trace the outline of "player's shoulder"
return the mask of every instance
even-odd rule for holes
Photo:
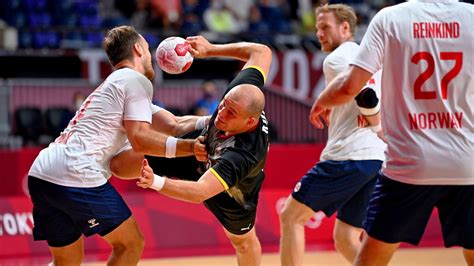
[[[135,70],[128,68],[122,68],[116,70],[112,73],[110,74],[108,79],[115,80],[148,80],[143,74]]]
[[[338,53],[342,54],[353,53],[359,49],[359,44],[353,41],[348,41],[344,42],[338,47],[334,50],[335,54],[339,54]]]
[[[230,82],[226,91],[226,92],[238,85],[245,84],[249,84],[254,85],[260,88],[264,86],[265,81],[265,77],[263,72],[260,67],[254,66],[250,66],[241,70],[234,79]]]
[[[120,83],[121,84],[125,85],[126,89],[128,87],[135,87],[139,86],[144,88],[148,90],[152,90],[152,84],[150,80],[141,73],[135,70],[127,68],[122,68],[124,69],[119,69],[115,71],[110,75],[108,79],[112,82]]]
[[[356,55],[358,50],[359,50],[359,45],[356,43],[352,41],[346,41],[340,45],[327,56],[324,62],[326,64],[346,64]]]
[[[259,79],[263,79],[264,82],[266,78],[266,75],[262,68],[258,66],[254,65],[251,65],[246,67],[241,70],[242,76],[247,77],[251,77],[249,78],[255,77],[253,78],[258,77]]]
[[[388,6],[383,8],[376,13],[372,20],[372,22],[376,22],[374,23],[385,21],[402,19],[408,14],[411,9],[410,5],[413,5],[413,2],[404,2],[396,5]]]

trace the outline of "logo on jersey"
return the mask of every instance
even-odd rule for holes
[[[268,120],[266,118],[265,113],[263,110],[262,113],[260,117],[261,117],[263,123],[262,127],[262,131],[268,135],[269,133],[268,124]]]
[[[95,218],[88,220],[89,225],[90,223],[89,228],[92,228],[97,226],[99,225],[98,221],[97,223]]]

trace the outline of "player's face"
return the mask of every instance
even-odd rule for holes
[[[154,71],[152,63],[152,57],[149,49],[149,45],[146,40],[142,37],[141,38],[141,44],[143,48],[144,52],[144,54],[142,58],[142,64],[145,72],[144,74],[149,80],[153,80],[155,74]]]
[[[248,129],[247,126],[249,123],[250,116],[247,113],[243,104],[236,101],[227,95],[220,103],[218,107],[218,113],[215,120],[215,125],[218,129],[232,134],[236,134],[244,132]]]
[[[321,50],[325,52],[330,52],[336,49],[343,41],[343,28],[342,24],[338,24],[334,15],[332,12],[323,12],[318,15],[316,25],[316,35],[321,45]]]

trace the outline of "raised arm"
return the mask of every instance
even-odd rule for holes
[[[191,46],[189,50],[192,55],[197,58],[220,57],[225,57],[237,59],[246,62],[244,68],[251,66],[255,66],[260,68],[267,76],[270,69],[272,58],[272,51],[268,46],[261,44],[248,42],[244,42],[224,44],[212,44],[202,36],[193,36],[186,39],[186,40]]]

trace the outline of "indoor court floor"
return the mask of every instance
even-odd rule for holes
[[[410,265],[416,266],[423,265],[444,265],[448,266],[462,265],[466,265],[462,253],[462,249],[458,248],[400,248],[394,256],[389,266]],[[169,258],[151,259],[144,259],[138,264],[141,266],[153,266],[157,265],[170,266],[237,266],[236,258],[232,255],[226,256],[214,256],[192,257]],[[304,259],[305,263],[302,265],[311,266],[316,265],[320,266],[331,265],[351,265],[343,259],[343,257],[334,251],[317,251],[306,253]],[[264,253],[262,260],[262,266],[276,266],[280,265],[279,260],[279,255],[276,253]],[[103,266],[106,262],[98,262],[96,263],[85,263],[84,266]]]

